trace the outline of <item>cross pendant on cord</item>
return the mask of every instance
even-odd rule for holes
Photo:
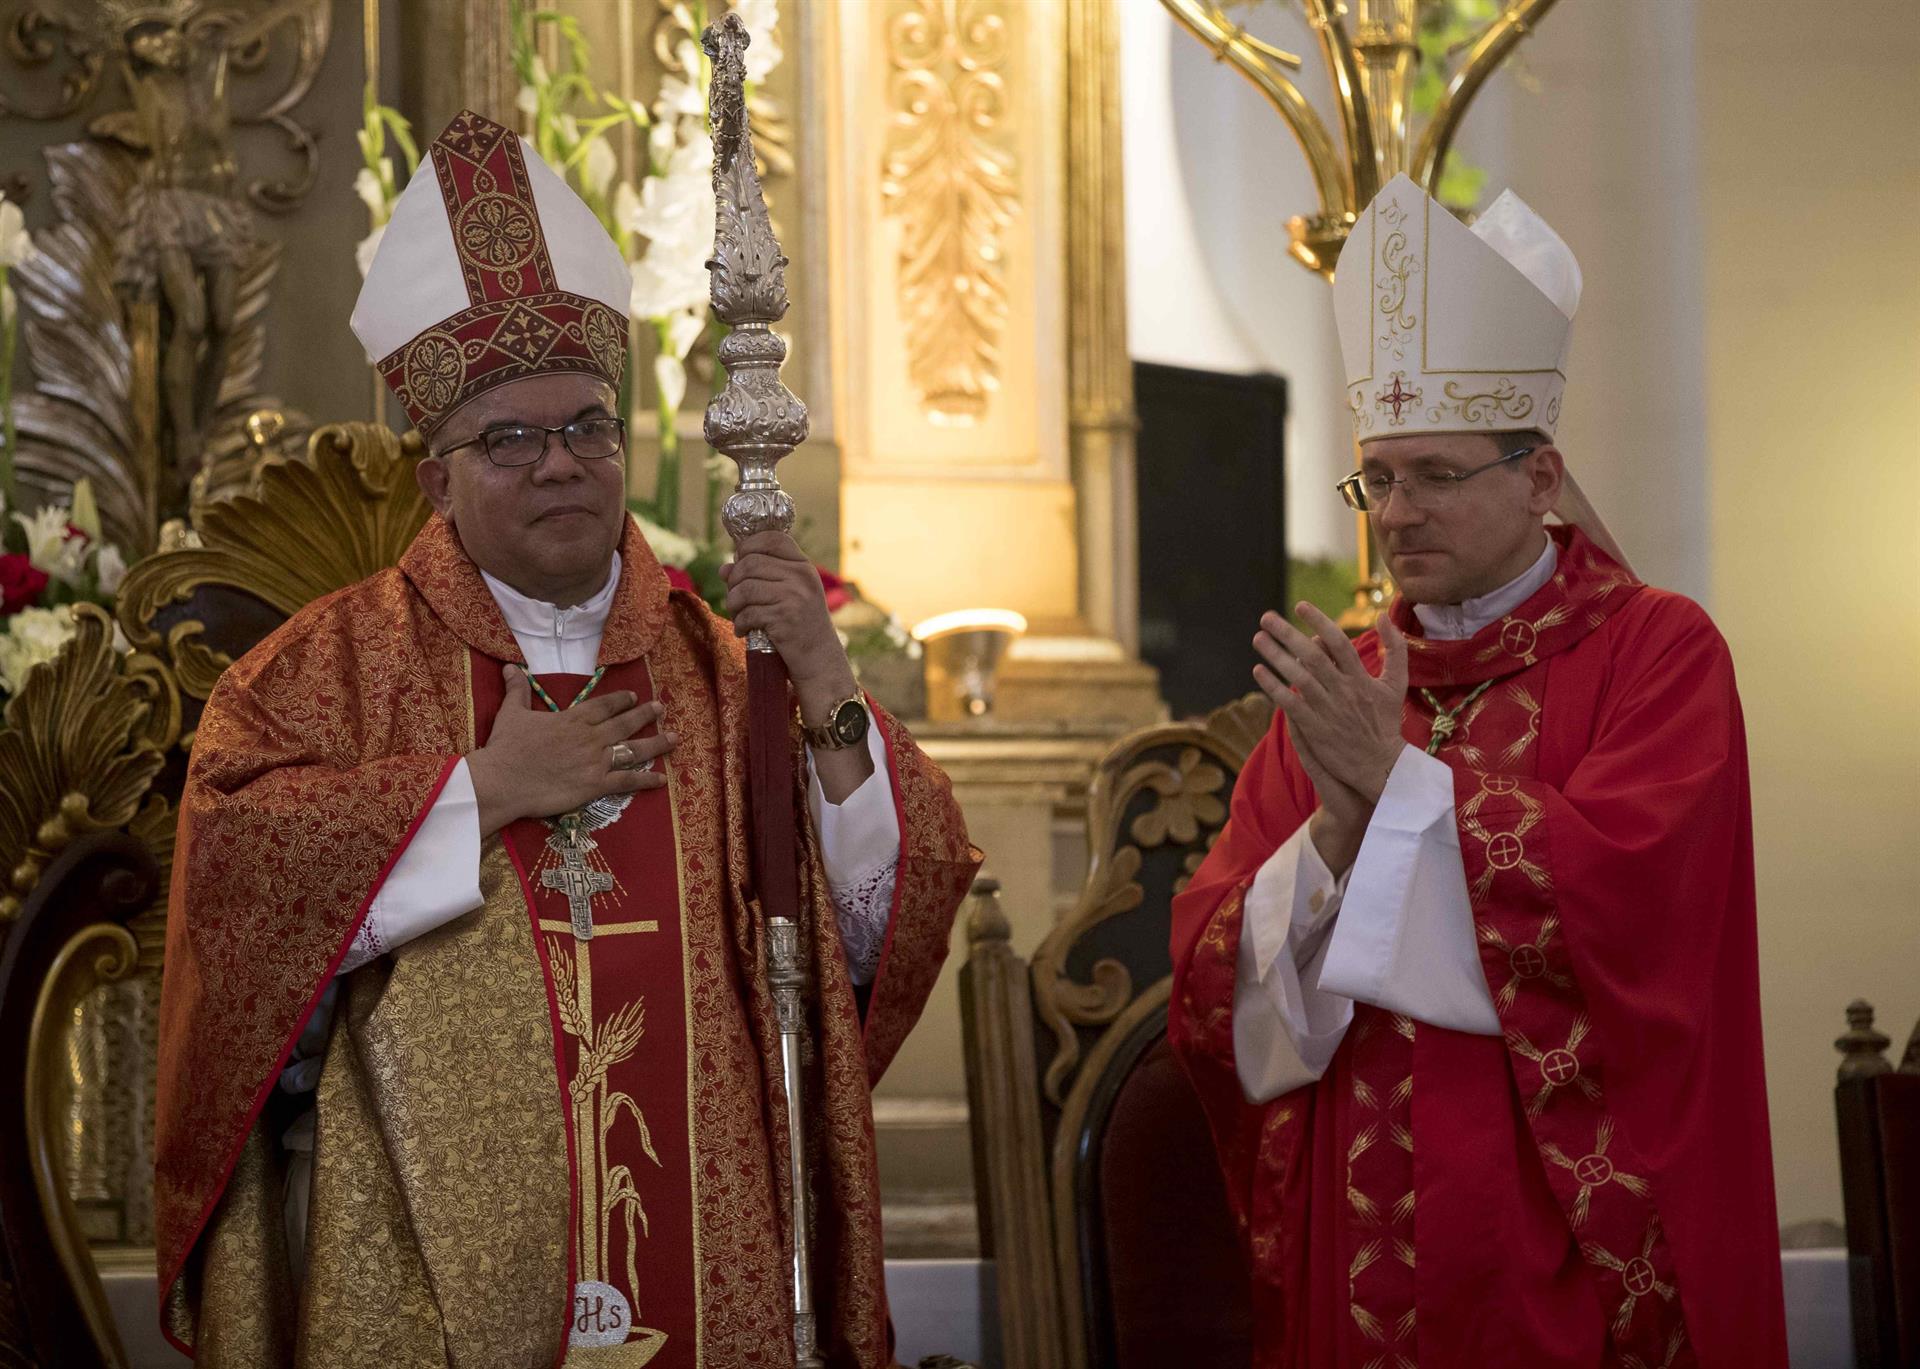
[[[541,879],[543,886],[564,894],[568,901],[573,933],[578,941],[587,941],[593,938],[591,899],[593,895],[610,892],[614,882],[611,874],[593,870],[585,865],[586,844],[576,839],[568,839],[555,844],[563,859],[563,868],[544,870]]]

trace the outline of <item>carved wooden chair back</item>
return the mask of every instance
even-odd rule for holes
[[[1875,1029],[1873,1007],[1858,1000],[1847,1008],[1849,1030],[1834,1043],[1842,1055],[1835,1095],[1839,1136],[1855,1360],[1861,1366],[1909,1366],[1920,1364],[1920,1024],[1916,1024],[1897,1066],[1884,1056],[1890,1038]]]
[[[1271,722],[1272,705],[1251,694],[1205,719],[1146,728],[1118,742],[1099,765],[1089,792],[1090,877],[1072,913],[1041,941],[1029,963],[1013,952],[995,880],[981,879],[968,913],[969,958],[961,973],[963,1024],[983,1256],[995,1261],[1003,1362],[1038,1369],[1123,1369],[1158,1363],[1245,1364],[1251,1350],[1244,1263],[1200,1104],[1166,1047],[1166,1014],[1171,984],[1170,907],[1225,823],[1238,771]]]

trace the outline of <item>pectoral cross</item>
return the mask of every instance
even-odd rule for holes
[[[564,862],[561,868],[549,868],[541,874],[542,885],[561,893],[567,898],[575,939],[585,942],[593,938],[591,899],[594,894],[611,892],[614,882],[611,874],[593,870],[584,863],[588,845],[577,840],[564,840],[554,844]]]

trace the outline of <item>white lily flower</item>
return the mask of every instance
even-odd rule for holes
[[[69,510],[65,505],[49,504],[30,514],[15,513],[12,518],[25,532],[31,565],[51,575],[59,562],[61,552],[68,539]]]
[[[99,586],[102,592],[109,595],[116,594],[127,573],[128,567],[119,549],[111,543],[101,545],[96,557],[95,568]]]
[[[51,661],[76,631],[69,608],[63,606],[58,608],[22,608],[5,620],[5,631],[0,633],[0,687],[17,694],[23,686],[28,673],[34,666]]]
[[[656,357],[654,365],[655,380],[660,392],[661,403],[665,409],[677,411],[685,395],[686,381],[684,366],[680,359],[664,352]]]
[[[589,145],[582,166],[582,183],[591,195],[599,196],[604,193],[618,169],[617,156],[605,137],[596,137]]]
[[[31,238],[25,227],[23,213],[19,206],[8,201],[0,194],[0,267],[9,268],[16,267],[31,259],[37,253]]]
[[[357,244],[355,250],[356,265],[363,280],[368,274],[384,234],[386,225],[382,224],[373,228],[370,233]]]

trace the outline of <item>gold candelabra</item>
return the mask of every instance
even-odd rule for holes
[[[1508,0],[1497,17],[1447,60],[1449,71],[1436,104],[1417,130],[1413,95],[1423,56],[1418,42],[1419,26],[1428,13],[1453,3],[1443,0],[1297,0],[1319,43],[1331,79],[1340,141],[1287,73],[1301,69],[1304,59],[1254,37],[1229,16],[1226,0],[1161,0],[1180,24],[1258,88],[1284,119],[1300,145],[1314,179],[1319,201],[1317,212],[1289,219],[1289,255],[1330,281],[1343,244],[1358,215],[1391,177],[1403,172],[1433,195],[1437,189],[1451,144],[1468,107],[1490,76],[1557,0]],[[1360,583],[1342,626],[1357,631],[1369,626],[1386,603],[1388,584],[1374,560],[1366,514],[1357,518]]]

